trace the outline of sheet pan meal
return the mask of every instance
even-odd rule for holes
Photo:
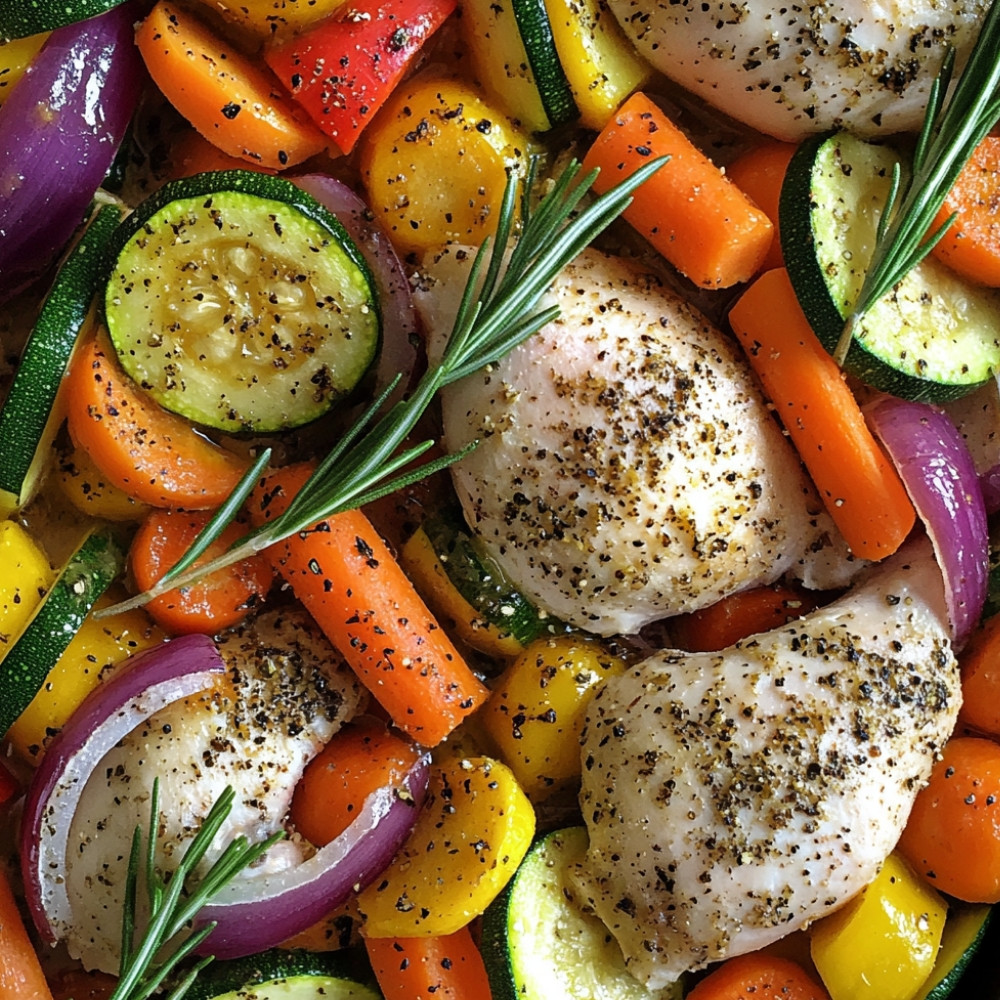
[[[0,0],[0,999],[515,1000],[958,1000],[1000,894],[1000,607],[990,520],[1000,507],[1000,13],[983,0],[777,4],[744,0]]]

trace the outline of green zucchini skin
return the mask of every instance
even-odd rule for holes
[[[992,908],[986,905],[960,907],[949,913],[939,954],[928,982],[912,1000],[944,1000],[962,992],[962,980],[984,942],[991,918]]]
[[[380,1000],[381,995],[370,988],[352,980],[326,976],[300,975],[274,979],[217,995],[211,1000],[318,1000]]]
[[[779,210],[782,249],[788,273],[806,317],[827,351],[834,353],[863,277],[873,244],[875,221],[883,206],[895,156],[891,151],[840,132],[812,137],[801,145],[790,162],[781,191]],[[870,386],[906,399],[941,402],[967,395],[986,382],[1000,359],[1000,296],[965,281],[929,257],[867,312],[843,362],[844,371]],[[965,318],[970,307],[976,314]]]
[[[510,882],[483,915],[481,946],[493,1000],[679,1000],[683,994],[682,980],[660,990],[650,990],[629,975],[617,944],[595,915],[586,911],[571,878],[571,870],[585,855],[588,841],[585,827],[571,827],[549,833],[537,839]]]
[[[269,433],[296,427],[318,418],[352,391],[377,355],[381,336],[381,318],[374,279],[366,261],[339,220],[305,192],[283,178],[238,169],[203,173],[167,184],[139,206],[122,224],[113,241],[103,303],[104,319],[124,371],[162,406],[195,422],[229,433]]]
[[[93,300],[107,266],[107,258],[112,236],[122,215],[117,206],[105,205],[100,208],[60,269],[27,342],[0,417],[0,513],[6,516],[28,503],[37,485],[38,472],[55,431],[50,421],[61,381],[68,365],[77,339],[88,318]]]
[[[523,646],[559,627],[553,620],[544,620],[531,602],[513,586],[497,564],[476,542],[475,538],[457,525],[461,523],[461,515],[457,510],[427,519],[423,527],[440,560],[441,564],[454,587],[482,618],[503,633],[508,633]]]
[[[122,4],[126,0],[0,0],[0,38],[11,40],[49,31],[99,15]]]
[[[6,733],[42,687],[49,672],[64,651],[95,603],[122,570],[124,563],[123,553],[110,535],[102,531],[91,531],[71,556],[26,628],[15,640],[0,664],[0,735]]]
[[[369,986],[374,981],[366,960],[352,949],[329,952],[314,952],[303,949],[287,949],[275,948],[260,954],[238,959],[213,961],[202,971],[185,995],[185,1000],[211,1000],[215,997],[253,988],[267,982],[304,977],[341,980]]]
[[[579,112],[568,80],[559,58],[544,0],[511,0],[511,6],[545,113],[552,128],[568,125],[579,117]]]

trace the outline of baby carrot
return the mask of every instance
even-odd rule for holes
[[[475,945],[469,927],[448,935],[436,937],[402,938],[365,938],[366,949],[381,990],[387,1000],[490,1000],[491,992],[482,957]]]
[[[67,401],[69,433],[75,445],[86,451],[108,481],[139,501],[160,507],[211,508],[221,504],[237,485],[247,465],[242,459],[210,442],[185,421],[144,398],[118,366],[107,340],[90,336],[77,345],[62,389]]]
[[[829,1000],[829,995],[823,986],[815,981],[796,962],[764,952],[755,952],[729,959],[696,985],[687,996],[689,1000],[793,1000]]]
[[[392,719],[395,725],[426,747],[442,741],[462,719],[482,703],[488,694],[431,614],[381,538],[361,511],[346,511],[268,549],[272,563]],[[258,524],[282,513],[311,471],[305,465],[279,469],[262,481],[252,500],[251,516]]]
[[[725,288],[747,280],[757,272],[771,244],[774,229],[765,212],[756,206],[679,130],[647,96],[638,91],[612,117],[584,158],[584,169],[601,168],[593,190],[602,193],[633,173],[652,157],[668,154],[671,160],[638,189],[623,216],[693,283],[706,288]]]
[[[1000,218],[997,211],[1000,206],[1000,136],[987,136],[980,143],[958,177],[931,227],[933,232],[956,212],[957,219],[934,248],[933,254],[954,270],[974,281],[992,287],[1000,286]]]
[[[900,478],[866,426],[863,415],[837,366],[818,341],[799,305],[786,272],[780,268],[761,275],[741,297],[729,314],[730,322],[777,413],[801,456],[833,520],[855,554],[876,561],[889,555],[901,545],[915,522],[915,512]]]
[[[189,586],[168,592],[148,603],[147,609],[152,618],[167,632],[181,634],[196,632],[214,634],[241,621],[254,608],[263,602],[272,580],[271,566],[263,556],[252,556],[240,562],[220,570]],[[148,590],[186,553],[211,517],[210,512],[154,509],[147,515],[134,536],[129,551],[129,567],[139,591]],[[238,522],[232,522],[199,560],[204,562],[221,554],[246,532]]]
[[[745,153],[727,166],[726,175],[741,190],[767,215],[774,228],[770,249],[758,269],[762,271],[784,266],[781,247],[779,225],[779,205],[781,189],[788,164],[797,147],[793,144],[774,140],[768,140]]]
[[[6,875],[0,869],[0,1000],[52,1000],[52,995],[33,947],[23,923],[15,898]]]
[[[178,5],[160,0],[137,29],[136,42],[151,77],[170,102],[198,131],[227,154],[274,170],[292,166],[324,150],[328,140],[310,123],[299,120],[269,73],[217,36],[191,12]]]

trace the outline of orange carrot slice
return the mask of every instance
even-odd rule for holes
[[[159,0],[137,30],[136,43],[153,80],[176,109],[208,140],[231,156],[273,169],[288,168],[322,151],[329,142],[315,126],[296,117],[293,108],[269,73],[215,34],[194,15],[178,5]]]
[[[421,752],[413,743],[389,731],[385,724],[371,716],[352,723],[337,733],[307,767],[295,788],[290,815],[296,830],[316,846],[324,846],[346,830],[369,795],[388,785],[398,785],[419,759]]]
[[[800,307],[786,272],[781,268],[764,273],[746,290],[729,315],[730,323],[809,472],[829,512],[854,554],[877,561],[897,550],[915,523],[915,512],[899,476],[865,424],[864,418],[838,367],[819,342]]]
[[[945,264],[975,282],[994,287],[1000,286],[1000,167],[1000,136],[987,136],[978,146],[970,160],[966,163],[931,227],[931,232],[946,222],[952,213],[957,213],[957,219],[932,251]]]
[[[695,284],[709,288],[725,288],[747,280],[757,272],[772,243],[773,227],[765,212],[756,206],[680,131],[650,99],[640,92],[631,96],[610,120],[584,158],[584,169],[602,168],[593,188],[600,194],[630,175],[655,156],[670,155],[670,161],[636,190],[632,203],[622,214],[649,242]]]
[[[69,433],[75,444],[87,452],[108,481],[139,501],[156,506],[198,509],[218,507],[234,489],[247,467],[247,463],[198,434],[187,422],[146,399],[122,372],[106,339],[90,336],[77,345],[63,388],[67,402]]]
[[[695,986],[688,996],[688,1000],[807,1000],[830,1000],[827,991],[793,961],[762,952],[756,952],[729,959]]]
[[[243,620],[249,612],[263,602],[272,580],[272,570],[264,556],[253,556],[209,575],[196,583],[166,593],[148,603],[147,609],[152,618],[166,631],[177,634],[197,633],[214,634]],[[133,538],[129,553],[129,566],[139,591],[148,590],[186,553],[212,516],[208,511],[185,511],[154,509],[146,517]],[[195,565],[220,555],[245,534],[245,527],[234,521],[222,533]]]
[[[360,511],[346,511],[267,549],[271,562],[398,727],[425,746],[435,746],[489,695],[431,614],[375,529]],[[311,472],[307,465],[280,469],[264,479],[251,501],[251,517],[260,523],[281,514]]]

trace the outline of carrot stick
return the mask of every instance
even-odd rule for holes
[[[978,283],[994,287],[1000,286],[1000,219],[997,214],[1000,203],[1000,136],[988,136],[981,141],[970,160],[966,163],[931,227],[932,232],[945,223],[952,213],[957,213],[957,219],[932,251],[937,258],[959,273]]]
[[[273,169],[288,168],[324,150],[328,141],[315,126],[299,119],[269,73],[215,34],[193,14],[174,4],[160,0],[137,30],[136,42],[151,77],[170,102],[204,137],[231,156]]]
[[[74,444],[86,451],[108,481],[138,500],[155,506],[200,509],[216,507],[234,490],[247,466],[243,460],[208,441],[183,420],[144,398],[120,369],[105,338],[88,337],[76,347],[63,388],[67,402],[69,432]]]
[[[795,962],[763,952],[755,952],[727,960],[694,987],[687,996],[688,1000],[792,1000],[830,1000],[826,989],[814,980]]]
[[[785,270],[779,269],[764,273],[742,296],[729,314],[731,325],[808,470],[830,514],[854,553],[876,561],[889,555],[901,545],[915,522],[915,512],[900,478],[867,427],[862,414],[839,369],[817,339],[800,307]]]
[[[593,189],[600,194],[633,173],[652,157],[668,154],[671,160],[636,191],[632,203],[622,214],[665,257],[695,284],[709,288],[728,287],[752,278],[769,250],[774,228],[764,212],[753,204],[643,93],[635,93],[612,117],[584,158],[584,169],[601,168]]]
[[[465,928],[448,936],[411,938],[365,938],[365,945],[378,982],[386,1000],[490,1000],[491,992],[482,958],[474,943],[469,928]]]
[[[52,1000],[52,995],[39,962],[24,925],[6,874],[0,869],[0,1000]]]
[[[394,734],[379,720],[370,717],[352,723],[337,733],[307,767],[295,787],[290,815],[297,832],[316,846],[325,846],[347,828],[368,796],[380,788],[399,783],[417,762],[421,752],[413,743]]]
[[[749,636],[778,627],[815,609],[821,602],[821,596],[804,588],[783,584],[754,588],[731,595],[704,609],[677,616],[670,621],[671,635],[678,647],[689,652],[722,650]]]
[[[425,746],[436,745],[487,697],[488,690],[478,681],[427,608],[381,538],[361,511],[347,511],[268,549],[273,564],[398,727]],[[264,479],[252,499],[251,518],[261,523],[281,513],[309,476],[308,466],[282,468]]]
[[[770,249],[758,269],[762,271],[784,266],[780,242],[779,215],[780,192],[788,165],[797,147],[792,143],[770,140],[749,150],[727,166],[726,175],[741,190],[767,215],[774,228]]]
[[[198,633],[214,634],[243,620],[250,611],[262,603],[271,584],[272,572],[268,561],[262,556],[253,556],[209,575],[196,583],[178,590],[172,590],[149,602],[147,609],[152,618],[166,631],[177,634]],[[144,591],[149,589],[186,553],[212,516],[208,511],[183,512],[174,510],[154,509],[146,517],[133,538],[129,552],[129,566],[138,589]],[[245,528],[233,521],[198,561],[203,562],[220,555],[243,536]]]
[[[949,740],[943,749],[942,758],[934,764],[929,781],[918,793],[897,849],[916,871],[938,890],[968,902],[996,903],[1000,901],[1000,745],[988,738],[957,737]]]

